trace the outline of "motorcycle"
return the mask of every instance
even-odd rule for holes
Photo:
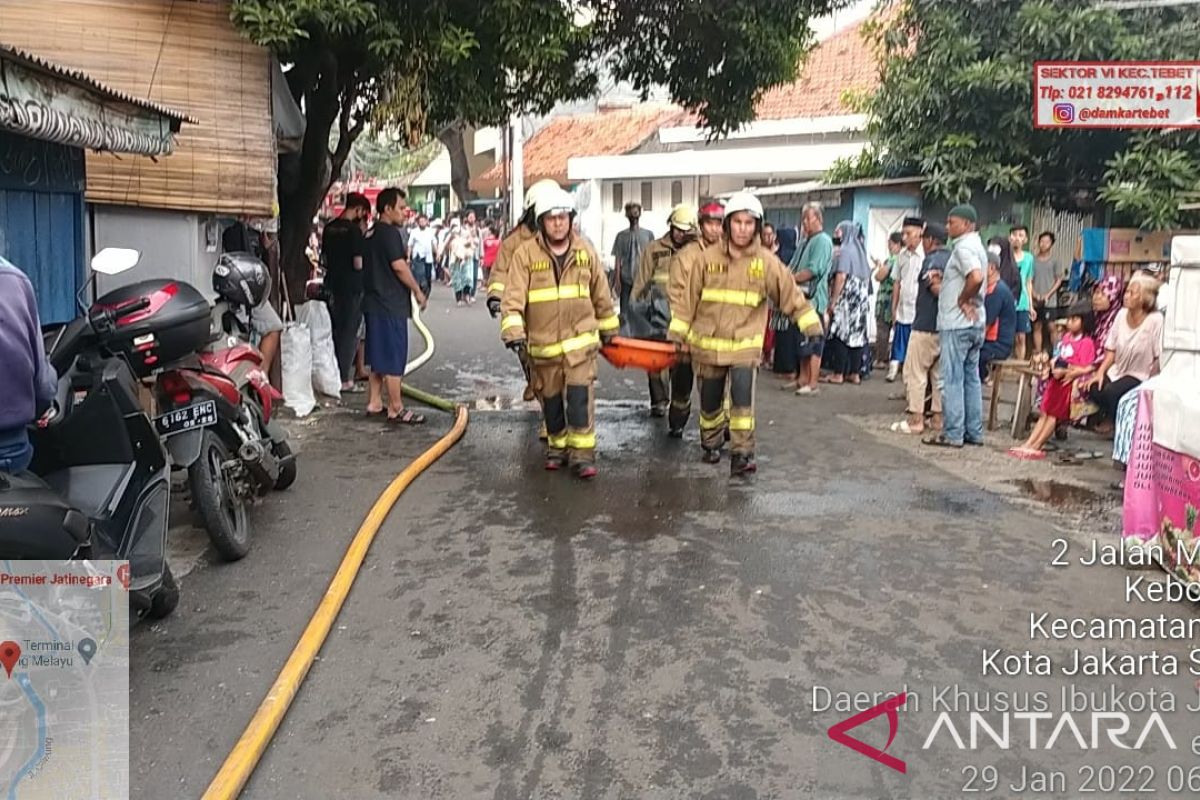
[[[128,361],[109,347],[122,321],[145,311],[149,301],[141,299],[115,307],[85,309],[82,298],[96,274],[118,274],[136,265],[137,251],[105,249],[92,260],[93,275],[77,296],[83,316],[65,325],[49,326],[43,331],[49,357],[59,376],[57,396],[50,412],[30,431],[35,454],[29,471],[0,475],[0,557],[16,559],[118,559],[129,560],[131,605],[136,615],[162,619],[178,605],[179,590],[165,557],[170,489],[167,456],[153,425],[139,402],[137,379]]]
[[[97,304],[110,305],[140,298],[148,300],[155,313],[129,322],[126,333],[135,363],[140,361],[145,377],[153,375],[157,428],[176,469],[185,469],[191,498],[219,555],[227,561],[239,560],[249,552],[251,540],[246,506],[269,491],[287,489],[296,479],[296,465],[284,431],[270,421],[273,402],[281,398],[261,368],[262,356],[256,348],[232,333],[227,305],[221,300],[213,308],[193,286],[178,281],[150,280],[126,286],[99,299]],[[154,299],[169,296],[160,303]]]

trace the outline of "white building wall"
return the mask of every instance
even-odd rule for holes
[[[98,293],[102,294],[115,288],[150,278],[172,278],[189,283],[211,298],[211,271],[219,254],[220,232],[213,217],[181,212],[93,204],[89,206],[93,228],[92,252],[108,247],[122,247],[140,250],[141,258],[136,268],[115,276],[98,276]]]
[[[611,248],[618,232],[628,227],[624,212],[625,203],[634,201],[642,203],[642,213],[640,225],[658,237],[665,233],[670,212],[676,202],[686,202],[694,205],[698,203],[697,179],[693,177],[680,178],[641,178],[598,181],[602,184],[601,201],[598,216],[600,223],[600,239],[594,239],[607,265],[611,260]]]

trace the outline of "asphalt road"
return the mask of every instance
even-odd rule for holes
[[[1063,537],[1081,554],[1080,518],[1112,542],[1117,520],[1103,502],[1069,516],[986,487],[991,453],[919,453],[862,428],[855,418],[897,410],[881,381],[804,400],[776,391],[769,376],[759,386],[759,476],[731,482],[727,467],[700,464],[695,421],[684,442],[672,442],[643,409],[644,379],[604,368],[598,390],[601,476],[589,485],[541,471],[534,416],[519,407],[520,375],[482,307],[450,308],[442,291],[428,315],[437,335],[438,355],[415,383],[473,404],[466,438],[404,494],[380,533],[331,637],[243,796],[249,798],[799,798],[959,796],[962,766],[974,755],[921,749],[932,718],[900,715],[900,733],[889,751],[909,760],[904,776],[828,739],[825,730],[848,714],[811,709],[813,687],[916,691],[947,682],[1016,688],[1016,679],[981,679],[981,651],[993,647],[1066,656],[1072,642],[1030,642],[1029,614],[1193,616],[1188,606],[1130,606],[1120,568],[1052,567],[1052,539]],[[426,427],[387,431],[345,407],[293,424],[302,448],[300,481],[255,511],[255,550],[239,564],[218,564],[205,552],[183,580],[183,602],[174,617],[136,629],[133,640],[131,748],[134,798],[196,798],[202,793],[282,665],[366,510],[395,473],[449,427],[449,417],[432,411]],[[887,730],[879,720],[856,734],[882,747]],[[992,762],[1018,764],[1013,753],[992,754]],[[1181,642],[1159,646],[1186,658]],[[1122,649],[1147,652],[1150,644],[1132,642]],[[1160,679],[1185,690],[1190,678]]]

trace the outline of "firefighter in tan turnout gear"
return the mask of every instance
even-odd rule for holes
[[[699,237],[679,250],[669,263],[669,274],[667,291],[670,308],[681,307],[691,271],[697,264],[703,269],[705,250],[719,244],[721,240],[724,210],[719,202],[713,201],[702,206],[699,212]],[[690,415],[694,382],[694,372],[689,353],[684,352],[679,355],[676,365],[670,370],[671,398],[668,416],[668,435],[673,438],[681,438]]]
[[[524,199],[524,212],[517,225],[503,239],[490,274],[486,305],[493,319],[499,316],[508,268],[512,256],[520,246],[533,239],[537,232],[535,206],[537,199],[542,193],[560,190],[559,184],[550,179],[543,179],[532,184],[526,191]],[[525,374],[526,384],[523,393],[523,399],[527,401],[536,399],[532,388],[532,378],[527,358],[522,358],[521,366]],[[539,439],[545,439],[545,427],[543,422],[539,430]]]
[[[748,192],[736,192],[725,205],[723,244],[705,249],[697,261],[687,271],[685,289],[679,303],[672,306],[671,338],[687,344],[700,384],[700,427],[705,462],[718,463],[728,429],[731,445],[731,473],[735,475],[755,472],[754,402],[755,384],[770,300],[784,314],[792,317],[807,336],[822,334],[821,319],[799,290],[787,268],[761,243],[763,209],[759,200]],[[731,404],[728,414],[722,406],[728,386]]]
[[[669,304],[668,289],[671,259],[696,236],[697,217],[695,208],[691,204],[681,203],[674,208],[668,220],[669,228],[666,234],[653,242],[643,251],[631,290],[631,300],[637,301],[648,297],[651,301],[660,299]],[[666,416],[670,398],[668,381],[670,372],[648,373],[651,415],[657,417]],[[660,329],[657,335],[661,338],[666,332]],[[654,316],[652,305],[650,315]]]
[[[504,238],[498,251],[490,276],[487,292],[487,307],[493,319],[499,316],[509,264],[512,256],[520,246],[534,238],[537,232],[535,209],[537,198],[544,192],[556,191],[560,189],[559,185],[551,179],[543,179],[532,184],[526,191],[524,199],[524,212],[517,225]]]
[[[573,234],[574,198],[562,189],[540,193],[534,209],[538,233],[515,252],[509,264],[501,310],[501,337],[508,348],[527,355],[532,365],[532,385],[542,409],[547,430],[546,469],[557,470],[569,463],[579,478],[595,477],[594,383],[597,357],[601,342],[617,334],[619,324],[601,262],[589,242]]]

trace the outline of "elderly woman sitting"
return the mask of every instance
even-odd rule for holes
[[[1139,274],[1133,277],[1125,289],[1123,307],[1117,314],[1103,344],[1105,354],[1094,375],[1087,384],[1091,397],[1104,416],[1105,424],[1110,425],[1116,418],[1118,404],[1123,396],[1158,372],[1162,348],[1162,315],[1156,310],[1159,282],[1149,275]]]

